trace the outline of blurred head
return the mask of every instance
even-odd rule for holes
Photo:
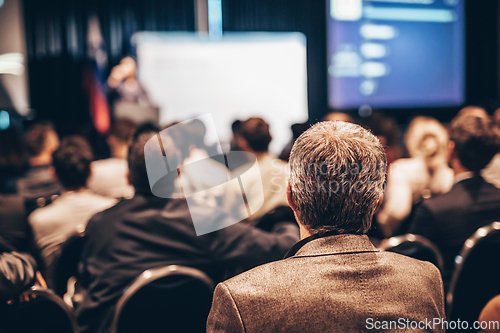
[[[416,117],[409,125],[405,135],[405,143],[410,157],[419,157],[424,158],[424,160],[428,166],[446,165],[447,161],[448,133],[445,127],[440,122],[433,118],[429,117]]]
[[[121,143],[127,144],[136,129],[136,125],[131,121],[127,119],[117,119],[112,125],[110,130],[109,135],[114,138]]]
[[[323,119],[323,121],[341,121],[354,123],[354,119],[349,115],[345,113],[339,112],[329,112]]]
[[[179,165],[178,151],[171,137],[164,132],[161,135],[161,146],[159,143],[154,145],[148,145],[145,152],[146,143],[150,140],[160,140],[158,132],[150,130],[144,130],[134,138],[129,148],[128,158],[128,162],[131,182],[135,189],[136,193],[146,195],[152,195],[152,193],[148,177],[145,158],[146,154],[151,154],[156,156],[160,155],[167,156],[170,165]],[[175,177],[164,177],[160,184],[163,188],[162,193],[170,193],[174,191],[174,182],[177,175],[177,170],[171,170],[170,175]],[[158,168],[163,168],[165,165],[159,165]]]
[[[119,119],[114,122],[108,135],[107,142],[110,147],[112,151],[112,156],[121,157],[115,155],[122,155],[117,151],[123,148],[126,152],[128,145],[128,141],[130,140],[136,129],[135,124],[131,121],[127,119]]]
[[[75,190],[86,187],[87,180],[90,175],[90,165],[93,160],[93,153],[87,141],[83,137],[77,136],[70,136],[64,138],[61,142],[60,147],[53,153],[53,164],[57,176],[62,185],[68,190]]]
[[[369,129],[379,140],[383,145],[389,146],[393,146],[398,144],[399,134],[399,130],[396,122],[394,118],[386,116],[380,113],[373,113],[372,115],[365,119],[365,124]]]
[[[238,135],[241,127],[242,121],[238,120],[236,120],[232,123],[231,127],[233,135]]]
[[[461,117],[470,115],[478,117],[489,117],[487,113],[483,108],[476,106],[468,106],[466,107],[465,107],[459,111],[456,117]]]
[[[4,130],[0,130],[0,187],[2,187],[7,179],[18,177],[29,168],[28,157],[23,139],[20,133],[15,127],[12,126]]]
[[[499,130],[489,118],[479,117],[470,115],[468,116],[458,117],[453,120],[450,127],[450,139],[453,143],[454,147],[452,158],[457,158],[463,167],[470,171],[478,172],[484,168],[491,160],[496,153],[498,153],[500,141],[499,140]]]
[[[290,178],[289,182],[291,191],[289,198],[291,205],[300,221],[311,234],[333,231],[340,233],[362,234],[367,232],[371,225],[372,217],[381,202],[386,171],[386,156],[383,147],[376,137],[359,125],[338,121],[330,121],[316,124],[306,131],[296,140],[290,155]]]
[[[261,118],[253,117],[241,123],[239,130],[239,135],[244,141],[238,145],[244,150],[250,150],[254,152],[260,153],[268,151],[269,144],[272,138],[270,132],[268,123]]]
[[[123,58],[120,63],[120,67],[122,72],[125,77],[135,77],[136,75],[137,65],[135,60],[131,57],[127,56],[128,57]]]
[[[28,152],[31,157],[36,157],[45,154],[52,155],[59,146],[59,138],[52,124],[48,122],[39,123],[32,126],[26,131],[25,136],[25,140]]]
[[[494,120],[495,123],[498,128],[500,128],[500,108],[496,110],[493,116]]]

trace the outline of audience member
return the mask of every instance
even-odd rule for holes
[[[292,136],[292,138],[282,151],[279,156],[279,159],[284,160],[282,161],[288,162],[289,156],[294,143],[299,136],[308,129],[311,125],[311,124],[307,122],[305,123],[296,123],[291,126]]]
[[[293,247],[287,255],[287,259],[264,265],[219,284],[216,288],[213,302],[207,325],[207,332],[365,332],[375,327],[375,321],[396,321],[403,317],[413,321],[423,321],[430,318],[444,318],[444,299],[441,278],[438,270],[432,264],[389,252],[378,252],[365,234],[370,227],[373,214],[382,200],[386,160],[384,149],[376,138],[360,126],[338,121],[317,123],[298,138],[292,150],[290,158],[291,171],[289,185],[288,199],[298,221],[302,240]],[[443,331],[438,328],[429,331]]]
[[[260,175],[257,173],[252,173],[250,177],[255,176],[259,179],[245,179],[248,185],[245,189],[247,196],[252,197],[256,202],[260,197],[263,202],[263,206],[246,220],[250,223],[255,223],[258,219],[278,206],[287,206],[286,191],[286,184],[288,177],[288,166],[286,162],[278,159],[269,152],[268,148],[272,138],[269,130],[269,126],[262,118],[251,118],[241,123],[240,134],[238,138],[238,145],[242,150],[256,155],[258,165],[260,170]],[[236,199],[240,191],[240,187],[229,187],[225,197],[224,204],[228,212],[232,212],[234,216],[246,216],[248,208]],[[239,175],[250,168],[252,165],[247,163],[233,171],[233,175]]]
[[[88,187],[94,192],[101,195],[116,198],[131,198],[134,193],[133,187],[128,183],[128,169],[127,160],[128,143],[135,129],[135,124],[126,119],[117,119],[114,123],[108,136],[107,142],[111,150],[111,157],[106,159],[94,161],[91,165],[91,175],[88,181]]]
[[[238,143],[241,139],[241,133],[240,135],[242,121],[238,120],[235,120],[232,124],[231,128],[232,130],[232,136],[230,142],[230,151],[242,151],[241,147],[239,147],[239,143]],[[247,158],[246,160],[243,155],[241,158],[235,160],[229,167],[231,168],[230,171],[232,171],[245,164],[249,162]]]
[[[25,153],[24,143],[20,134],[15,127],[11,127],[5,130],[0,130],[0,164],[0,242],[12,249],[22,252],[31,251],[32,236],[31,229],[26,219],[26,213],[24,199],[16,193],[16,179],[26,171],[28,167],[28,157]]]
[[[115,199],[109,198],[92,193],[86,186],[87,180],[90,175],[90,164],[93,159],[93,154],[87,142],[82,137],[75,136],[64,138],[59,148],[54,152],[53,161],[55,172],[64,189],[60,197],[48,206],[37,209],[29,216],[29,222],[32,228],[37,246],[40,250],[44,265],[43,272],[49,286],[53,287],[55,266],[60,255],[62,245],[70,236],[83,232],[88,221],[94,214],[110,207],[116,203]]]
[[[380,113],[373,113],[372,115],[365,119],[365,124],[371,131],[379,140],[384,147],[386,154],[388,167],[397,159],[402,156],[401,148],[399,144],[399,139],[400,133],[396,122],[394,118],[386,116]]]
[[[440,196],[425,201],[417,207],[409,231],[412,233],[424,236],[437,245],[444,257],[445,267],[443,276],[446,286],[454,266],[454,259],[462,247],[466,239],[472,235],[478,228],[500,219],[500,189],[487,182],[480,176],[480,172],[498,151],[499,143],[498,130],[490,119],[470,115],[455,118],[451,123],[449,153],[449,163],[452,167],[455,177],[455,183],[449,192]]]
[[[339,112],[333,111],[324,116],[323,121],[342,121],[347,122],[354,123],[354,119],[348,114],[341,112]]]
[[[59,195],[63,189],[54,175],[52,164],[52,155],[59,146],[59,138],[51,123],[47,122],[36,124],[29,128],[25,134],[25,142],[30,156],[29,160],[31,167],[24,176],[17,180],[17,185],[18,193],[25,199],[29,213],[37,207],[41,207],[51,202],[54,195]]]
[[[486,181],[494,185],[500,189],[500,153],[497,153],[492,159],[488,165],[481,171],[481,174]],[[494,124],[495,122],[496,127],[500,129],[500,109],[497,109],[494,114],[493,118]]]
[[[388,237],[398,234],[405,233],[407,226],[403,221],[409,216],[413,206],[422,200],[440,194],[448,192],[453,184],[453,171],[447,166],[448,142],[448,134],[446,128],[433,118],[425,117],[417,117],[410,123],[405,136],[405,143],[411,158],[399,159],[392,164],[389,169],[384,202],[382,208],[376,216],[384,235]]]
[[[17,186],[16,184],[17,180],[22,174],[28,170],[29,166],[29,159],[22,136],[16,127],[11,126],[4,130],[0,130],[0,194],[13,194],[17,193]]]
[[[26,219],[24,201],[22,197],[16,193],[16,180],[28,167],[28,158],[22,137],[16,128],[10,127],[5,130],[0,130],[0,176],[0,313],[3,314],[2,319],[5,319],[5,301],[14,299],[19,293],[28,288],[35,282],[37,265],[34,258],[27,252],[31,250],[32,237],[31,230]],[[5,321],[2,321],[2,329],[5,329]]]
[[[208,234],[197,236],[192,221],[203,219],[209,223],[230,218],[215,208],[205,206],[189,207],[185,199],[166,199],[153,196],[149,182],[145,160],[145,145],[151,138],[156,139],[158,133],[142,131],[133,142],[129,151],[128,160],[132,183],[136,192],[132,199],[121,201],[114,207],[94,216],[89,223],[86,230],[86,244],[81,265],[80,281],[85,290],[83,302],[76,309],[81,332],[109,332],[115,304],[124,290],[139,274],[148,269],[174,264],[190,266],[200,269],[206,273],[215,281],[222,281],[225,269],[235,266],[243,266],[247,269],[266,262],[280,259],[298,239],[298,231],[296,225],[288,223],[276,224],[270,233],[239,223],[231,225],[232,221],[227,220],[229,227]],[[178,152],[171,138],[163,131],[161,139],[164,154],[171,165],[179,165]],[[175,189],[175,182],[173,177],[164,177],[162,193],[173,193]],[[163,153],[154,150],[154,154]]]
[[[485,109],[482,108],[477,106],[468,106],[463,108],[458,112],[458,113],[456,117],[473,116],[484,118],[489,118],[488,114]]]

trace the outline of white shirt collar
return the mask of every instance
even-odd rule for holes
[[[470,172],[465,172],[455,176],[454,180],[454,184],[455,184],[464,180],[467,179],[473,178],[474,174],[475,173],[468,171]]]

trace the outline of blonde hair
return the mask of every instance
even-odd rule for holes
[[[423,158],[429,167],[436,166],[439,164],[445,164],[447,161],[447,150],[449,139],[448,132],[444,126],[434,118],[421,116],[414,119],[410,124],[405,135],[405,143],[410,157],[419,157]]]

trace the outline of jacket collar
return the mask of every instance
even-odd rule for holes
[[[367,235],[345,234],[338,234],[334,232],[328,232],[321,235],[317,234],[306,238],[300,241],[293,246],[286,255],[285,258],[296,257],[302,257],[328,255],[347,253],[366,252],[375,252],[379,251],[374,246],[369,239]]]

